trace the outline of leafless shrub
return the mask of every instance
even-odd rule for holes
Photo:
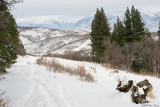
[[[36,63],[40,65],[43,65],[44,61],[43,63],[43,57],[41,57],[41,58],[36,60]]]
[[[85,72],[85,66],[83,65],[78,65],[78,66],[77,70],[83,72]]]
[[[117,76],[116,79],[117,82],[120,82],[121,80],[119,76]]]
[[[80,80],[88,82],[93,82],[95,81],[93,76],[92,75],[92,74],[86,72],[85,67],[84,65],[80,65],[76,68],[69,66],[65,66],[59,63],[53,59],[49,61],[45,58],[41,57],[43,58],[37,59],[36,63],[37,61],[37,64],[46,66],[48,69],[48,70],[61,73],[66,73],[72,76],[76,76],[79,77]]]
[[[157,78],[160,73],[160,40],[156,41],[151,38],[152,37],[146,37],[148,38],[144,38],[144,40],[137,42],[123,44],[125,45],[121,47],[120,46],[114,43],[112,43],[108,40],[105,44],[106,44],[106,51],[104,61],[106,64],[107,65],[113,66],[114,68],[119,69],[130,71],[132,71],[131,67],[132,61],[133,58],[136,52],[138,51],[141,56],[140,56],[143,60],[144,72],[148,72],[145,74],[151,75],[153,74],[157,76]]]
[[[140,75],[147,76],[160,78],[160,75],[156,75],[155,73],[149,72],[143,72],[139,73],[135,72],[129,72],[136,75]]]
[[[16,50],[16,52],[17,54],[22,56],[26,55],[25,49],[21,47],[18,47]]]
[[[93,61],[91,56],[87,54],[86,55],[82,55],[81,52],[69,51],[65,51],[65,53],[63,54],[50,54],[50,53],[45,56],[56,57],[66,59],[80,61],[87,61],[92,62]]]
[[[149,94],[148,92],[148,97],[152,99],[155,99],[156,97],[153,92],[152,90]]]

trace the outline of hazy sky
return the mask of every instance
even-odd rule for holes
[[[15,9],[11,10],[14,15],[14,17],[19,18],[35,16],[41,16],[56,15],[60,15],[77,16],[86,16],[95,12],[97,7],[98,8],[103,7],[106,13],[113,13],[117,14],[121,11],[122,11],[126,10],[126,6],[131,7],[131,5],[133,5],[137,8],[142,11],[153,11],[160,10],[160,0],[24,0],[23,3],[22,3],[15,5]]]

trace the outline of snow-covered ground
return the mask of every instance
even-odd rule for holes
[[[0,89],[8,91],[6,95],[11,99],[10,104],[14,107],[142,107],[142,104],[135,104],[131,102],[130,93],[129,91],[127,94],[116,91],[116,87],[118,83],[117,79],[124,79],[124,77],[128,79],[132,79],[137,82],[142,81],[140,80],[148,79],[153,86],[153,91],[156,97],[155,99],[149,99],[151,106],[155,104],[160,106],[160,79],[155,78],[153,77],[136,75],[128,73],[124,71],[120,71],[119,73],[114,73],[112,69],[107,69],[100,64],[85,62],[74,61],[56,58],[57,61],[65,66],[65,65],[73,67],[73,66],[84,65],[86,69],[86,71],[91,73],[94,77],[96,81],[93,83],[84,82],[80,81],[77,77],[66,75],[68,74],[55,73],[47,70],[46,67],[42,66],[36,64],[36,60],[39,57],[25,56],[24,57],[18,56],[17,63],[13,65],[10,69],[6,69],[9,73],[5,75],[6,78],[0,81]]]

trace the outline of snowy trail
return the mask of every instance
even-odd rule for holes
[[[11,73],[8,75],[11,77],[7,77],[9,82],[8,81],[8,86],[15,86],[10,88],[8,91],[7,89],[7,93],[10,94],[11,90],[16,90],[16,93],[14,94],[19,94],[18,90],[24,94],[21,96],[8,96],[12,98],[11,99],[12,105],[15,105],[12,107],[72,107],[67,100],[63,88],[60,86],[58,84],[54,79],[50,77],[50,73],[46,71],[45,67],[42,67],[35,64],[34,65],[35,61],[30,61],[26,58],[24,59],[18,59],[18,63],[19,61],[20,63],[15,64],[13,68],[15,68],[10,71]],[[24,79],[23,81],[20,80],[15,83],[15,79],[17,78],[14,78],[12,73],[18,75]],[[27,88],[22,88],[24,87],[18,88],[16,87],[19,87],[20,83],[24,85],[27,85]],[[5,89],[5,84],[1,84],[4,85],[3,89],[4,87]],[[17,99],[19,100],[16,100]]]

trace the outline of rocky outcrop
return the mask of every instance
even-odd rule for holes
[[[122,81],[119,82],[117,86],[117,89],[118,91],[126,93],[126,91],[127,93],[130,89],[132,93],[131,95],[132,101],[137,104],[148,103],[150,102],[146,100],[148,96],[149,92],[151,92],[153,88],[152,86],[146,78],[145,80],[140,82],[133,86],[133,80],[129,80],[127,84],[123,85],[122,86]]]

